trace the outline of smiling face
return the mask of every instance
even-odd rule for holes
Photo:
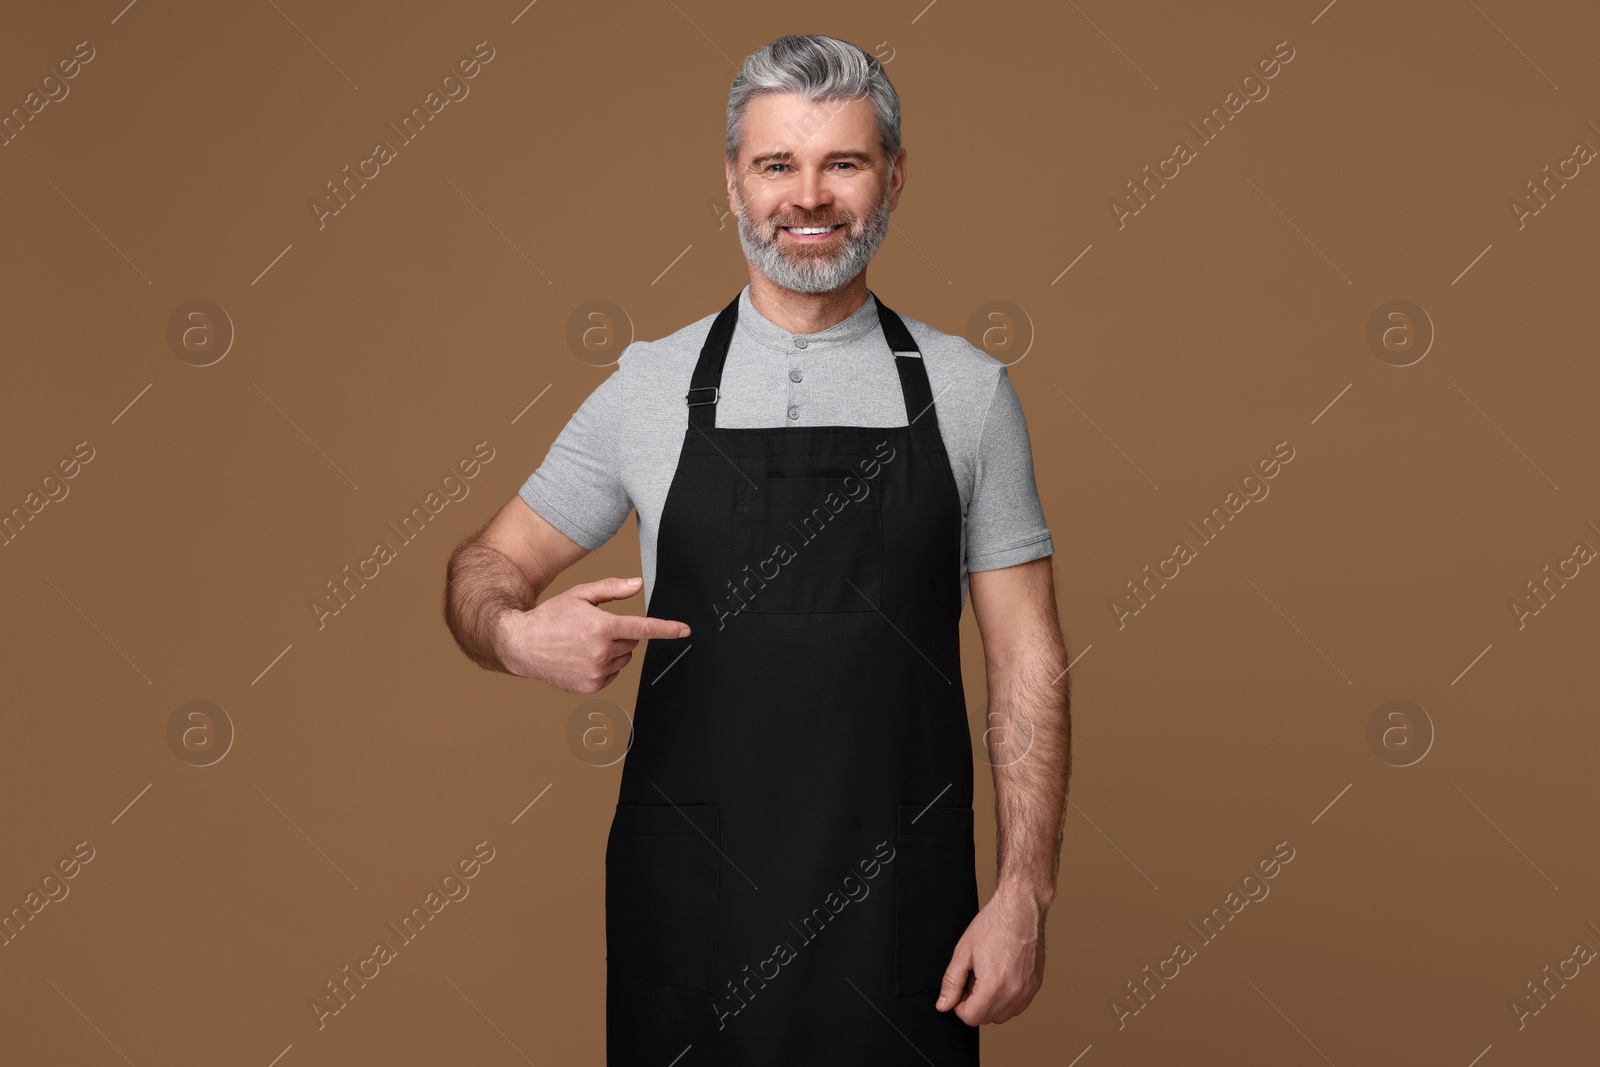
[[[905,177],[905,151],[892,169],[879,141],[874,110],[866,97],[814,103],[797,94],[763,93],[751,99],[744,112],[739,157],[727,170],[730,205],[738,218],[740,238],[747,260],[777,286],[799,292],[820,293],[841,289],[860,275],[883,241]]]

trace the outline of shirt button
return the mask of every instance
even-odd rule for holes
[[[797,405],[791,405],[788,409],[788,417],[792,420],[798,419],[799,413],[799,409]]]
[[[792,369],[790,372],[790,379],[794,382],[800,382],[802,379],[802,372],[798,369]]]
[[[801,349],[805,349],[808,344],[807,340],[803,338],[795,338],[795,346]]]

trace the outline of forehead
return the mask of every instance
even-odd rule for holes
[[[853,149],[876,156],[880,150],[874,109],[866,97],[813,101],[794,93],[762,93],[751,99],[746,108],[743,120],[741,155],[747,159],[758,154],[788,152],[802,158],[808,155],[823,155],[834,150]]]

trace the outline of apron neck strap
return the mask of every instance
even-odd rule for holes
[[[902,319],[869,290],[869,297],[877,307],[882,333],[895,359],[907,415],[907,425],[919,431],[937,430],[938,424],[931,389],[919,348]],[[720,385],[738,314],[739,300],[737,295],[716,317],[707,335],[693,373],[686,399],[691,424],[703,431],[716,428],[716,406],[720,396]]]

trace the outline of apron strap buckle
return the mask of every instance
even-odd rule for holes
[[[689,406],[696,406],[711,405],[716,403],[720,396],[720,391],[718,387],[714,386],[702,386],[700,387],[691,387],[689,391],[686,395],[686,400]],[[708,390],[712,393],[711,399],[696,401],[691,398],[693,393],[699,391],[703,392]]]

